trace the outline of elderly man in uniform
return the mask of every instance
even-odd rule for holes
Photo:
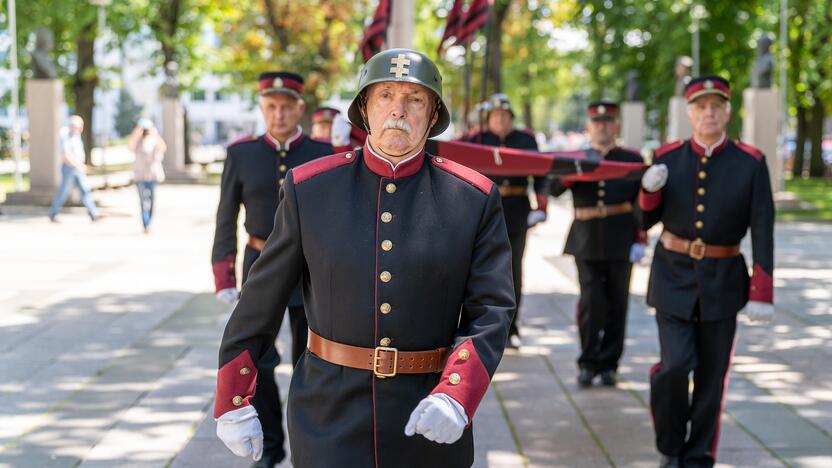
[[[515,300],[517,307],[509,332],[509,347],[516,348],[520,346],[519,329],[518,325],[520,304],[522,296],[522,261],[525,249],[528,229],[541,222],[546,220],[547,196],[547,179],[541,176],[533,177],[533,187],[535,195],[536,207],[533,211],[529,198],[529,177],[488,176],[498,185],[512,251],[512,266]],[[477,110],[486,113],[485,131],[465,137],[465,141],[492,146],[522,149],[538,151],[537,143],[533,133],[527,130],[522,130],[514,128],[514,113],[510,102],[506,94],[498,93],[491,96],[488,101],[477,106]]]
[[[350,120],[370,134],[364,148],[323,158],[290,171],[283,186],[274,228],[228,323],[220,349],[215,416],[218,420],[217,434],[236,455],[259,457],[261,442],[259,416],[249,402],[255,394],[256,362],[271,345],[279,324],[279,311],[287,303],[296,277],[301,275],[309,322],[309,347],[295,368],[288,400],[288,425],[294,467],[461,467],[473,464],[472,419],[501,358],[515,305],[511,279],[511,254],[497,186],[475,171],[424,151],[426,139],[444,132],[451,119],[442,98],[441,76],[436,66],[423,54],[407,49],[389,49],[370,58],[359,75],[359,90],[349,109]]]
[[[599,373],[603,385],[614,386],[617,382],[617,369],[624,345],[632,263],[641,259],[644,254],[645,235],[637,226],[634,209],[639,193],[639,181],[616,180],[592,182],[564,182],[554,179],[549,187],[553,196],[559,196],[570,188],[573,193],[574,219],[566,241],[565,253],[574,256],[578,274],[581,292],[576,315],[579,330],[581,353],[577,361],[579,369],[578,384],[588,388]],[[586,127],[590,140],[589,156],[609,161],[642,163],[642,159],[638,152],[618,147],[616,143],[620,128],[618,103],[597,100],[587,106],[588,119]]]
[[[773,315],[773,235],[774,207],[765,157],[756,148],[727,138],[725,130],[731,115],[729,82],[718,76],[703,76],[690,81],[685,89],[693,138],[665,145],[656,151],[654,165],[644,173],[639,203],[645,229],[661,221],[664,227],[653,259],[647,301],[656,311],[662,360],[651,368],[651,407],[662,466],[711,467],[715,463],[721,415],[734,343],[738,311],[757,321],[769,321]],[[740,250],[740,241],[750,229],[753,257],[752,273],[749,280],[748,267]],[[693,394],[689,394],[689,372],[693,372]]]
[[[266,72],[259,77],[259,104],[266,126],[266,133],[256,138],[244,138],[229,145],[223,173],[212,255],[214,277],[218,300],[232,304],[239,296],[235,271],[237,248],[237,224],[240,207],[245,206],[245,227],[248,237],[243,258],[242,283],[247,283],[250,268],[262,252],[266,239],[271,234],[278,203],[278,192],[286,179],[289,169],[334,152],[329,144],[314,141],[307,137],[298,124],[304,109],[302,76],[287,72]],[[257,465],[270,468],[285,458],[284,439],[279,393],[274,377],[274,369],[281,360],[272,341],[257,358],[257,396],[251,401],[259,413],[265,435],[264,455]],[[307,323],[301,295],[299,275],[289,278],[295,286],[287,302],[273,312],[281,324],[284,309],[288,304],[292,339],[292,362],[296,363],[306,347]]]
[[[311,117],[312,125],[310,137],[314,140],[327,143],[331,143],[333,126],[333,123],[336,117],[340,114],[339,110],[332,107],[324,106],[316,108]]]

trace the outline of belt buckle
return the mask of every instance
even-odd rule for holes
[[[396,376],[397,372],[398,352],[398,348],[389,347],[385,347],[379,346],[374,348],[373,357],[373,372],[376,377],[383,378],[392,377]],[[379,362],[381,357],[379,354],[380,351],[393,352],[393,367],[391,373],[385,373],[379,371]]]
[[[599,212],[599,218],[606,218],[608,214],[608,210],[606,205],[602,206],[597,207]]]
[[[706,249],[706,245],[703,240],[698,238],[690,243],[688,251],[688,255],[695,260],[700,260],[705,257]]]

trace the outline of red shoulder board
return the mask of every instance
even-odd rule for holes
[[[432,157],[431,160],[434,165],[450,173],[474,186],[487,195],[490,193],[493,183],[490,179],[476,171],[453,161],[439,157]]]
[[[735,143],[739,148],[753,157],[758,161],[759,161],[763,158],[763,154],[759,149],[755,147],[740,141],[736,139]]]
[[[258,137],[254,136],[247,136],[238,139],[232,142],[228,145],[228,149],[234,146],[242,143],[249,142],[257,141]]]
[[[357,156],[352,152],[345,152],[324,157],[308,162],[297,167],[292,170],[294,183],[296,185],[310,179],[315,176],[344,165],[349,164],[355,161]]]
[[[663,145],[657,149],[656,149],[654,154],[654,158],[658,158],[674,150],[680,148],[684,144],[684,140],[678,140],[673,142]]]

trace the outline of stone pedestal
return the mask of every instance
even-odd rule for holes
[[[782,190],[781,184],[782,162],[778,156],[779,112],[779,93],[772,89],[745,89],[743,93],[743,105],[744,113],[742,133],[742,141],[752,145],[760,149],[766,157],[773,194]]]
[[[163,167],[168,181],[187,181],[198,179],[201,175],[190,170],[185,163],[185,133],[184,110],[179,98],[161,97],[162,123],[161,135],[167,145],[167,149],[163,162]]]
[[[56,79],[33,79],[27,81],[25,87],[26,103],[29,125],[29,134],[30,190],[26,192],[14,192],[7,195],[5,204],[49,206],[61,181],[60,169],[62,162],[60,131],[64,121],[61,110],[64,103],[64,94],[63,81]]]
[[[645,130],[645,104],[642,102],[624,102],[621,107],[621,141],[623,146],[639,150],[644,146]]]
[[[667,136],[666,141],[670,142],[673,141],[686,139],[690,138],[692,134],[692,130],[687,113],[687,100],[681,96],[672,96],[669,103],[668,116]]]

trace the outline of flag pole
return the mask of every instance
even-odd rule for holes
[[[492,20],[493,22],[492,12],[493,4],[489,4],[488,9],[488,18],[486,24],[483,52],[484,52],[483,66],[480,91],[480,102],[483,103],[486,99],[487,93],[487,76],[490,63],[489,56],[489,39],[492,27]],[[483,125],[483,111],[481,108],[478,114],[478,118],[480,129]],[[480,132],[480,141],[481,139],[482,132]]]
[[[473,56],[471,52],[471,41],[469,41],[462,45],[465,47],[464,58],[465,58],[464,73],[464,92],[465,90],[463,113],[463,124],[464,134],[467,134],[470,128],[469,116],[470,110],[471,86],[471,76],[473,63]]]

